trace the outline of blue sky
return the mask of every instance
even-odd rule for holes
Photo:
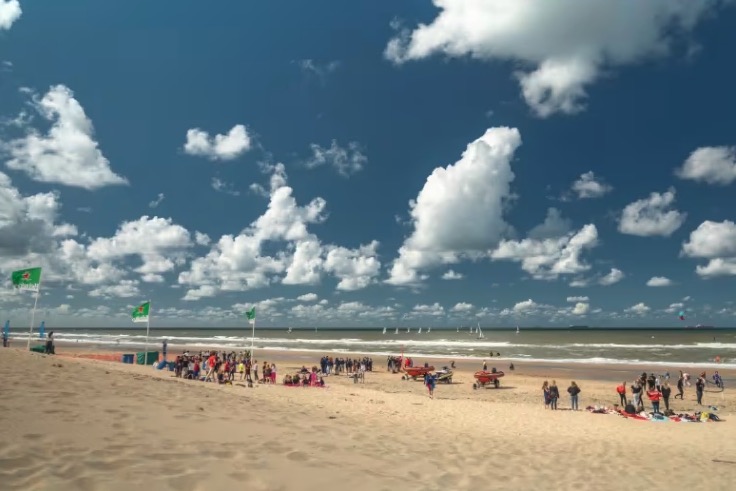
[[[487,0],[467,4],[458,0],[395,2],[356,1],[178,2],[173,10],[166,2],[16,1],[0,1],[0,144],[0,264],[7,281],[1,309],[15,327],[28,324],[31,294],[11,290],[10,271],[40,264],[45,269],[38,314],[52,325],[128,325],[131,307],[151,298],[153,325],[240,325],[245,308],[257,305],[259,325],[546,325],[680,325],[676,313],[685,309],[688,323],[733,325],[732,289],[736,270],[736,226],[734,222],[736,76],[730,47],[736,44],[736,1],[590,1],[582,8],[572,0],[510,2]]]

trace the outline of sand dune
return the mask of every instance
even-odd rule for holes
[[[504,383],[513,389],[472,391],[470,374],[459,374],[457,384],[438,387],[437,399],[429,401],[420,382],[406,382],[384,373],[369,374],[366,385],[354,385],[344,378],[330,378],[328,390],[261,386],[251,389],[177,380],[146,367],[38,355],[6,349],[0,351],[0,409],[4,422],[0,453],[0,488],[11,490],[128,490],[138,487],[160,490],[209,490],[230,486],[252,490],[321,490],[327,488],[358,490],[595,489],[691,489],[730,490],[736,480],[736,464],[716,463],[713,459],[736,461],[734,402],[730,395],[719,402],[724,423],[692,424],[637,422],[614,416],[565,411],[545,411],[540,402],[539,379],[522,375],[509,376]],[[610,383],[584,381],[582,403],[610,400]]]

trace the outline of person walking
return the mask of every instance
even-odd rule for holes
[[[575,411],[579,410],[578,403],[578,398],[581,391],[579,387],[573,380],[567,390],[570,396],[571,405],[571,409]]]
[[[678,392],[679,393],[674,396],[675,399],[679,397],[682,401],[684,398],[684,378],[681,372],[677,382],[677,388]]]

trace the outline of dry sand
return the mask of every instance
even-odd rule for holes
[[[472,390],[471,371],[459,371],[454,384],[437,386],[437,397],[430,401],[422,384],[380,371],[368,374],[366,384],[355,385],[345,377],[329,377],[327,390],[261,386],[252,389],[180,380],[152,368],[0,349],[0,411],[3,423],[0,447],[0,490],[22,490],[212,490],[230,486],[250,490],[378,490],[583,489],[683,489],[732,490],[736,481],[736,393],[706,394],[706,402],[717,404],[726,422],[697,424],[640,422],[609,415],[544,410],[541,400],[541,379],[522,370],[503,378],[503,389]],[[612,383],[576,377],[582,388],[581,405],[615,402]],[[268,352],[279,368],[279,378],[301,366],[303,360]],[[683,403],[674,403],[677,410],[694,409],[694,393],[690,388]],[[557,381],[563,393],[570,379]],[[560,407],[568,406],[563,396]]]

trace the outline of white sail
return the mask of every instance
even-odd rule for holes
[[[398,326],[395,330],[395,334],[399,334],[399,329]]]
[[[287,332],[290,333],[292,333],[292,329],[293,328],[289,327]]]
[[[418,331],[418,334],[421,334],[422,332],[422,328],[420,327]]]
[[[386,334],[387,330],[387,329],[385,326],[383,329],[383,334]]]
[[[410,333],[410,328],[407,328],[407,331],[405,332]]]
[[[431,327],[428,327],[427,333],[430,333],[431,331]]]
[[[481,329],[480,325],[478,322],[478,326],[477,330],[478,334],[478,339],[483,339],[484,337],[484,336]]]
[[[517,326],[516,329],[516,334],[519,334],[520,332],[519,326]]]

